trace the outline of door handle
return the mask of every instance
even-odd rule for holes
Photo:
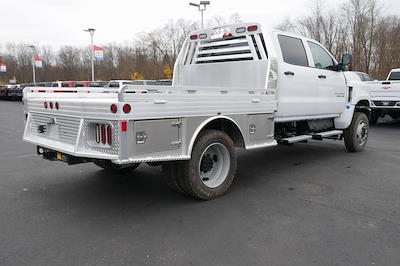
[[[295,73],[291,71],[287,71],[283,73],[286,75],[289,75],[294,76],[295,74]]]
[[[322,79],[326,79],[327,77],[324,75],[319,75],[318,78]]]

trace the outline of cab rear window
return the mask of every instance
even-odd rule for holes
[[[308,67],[310,65],[309,64],[306,53],[305,48],[301,39],[283,35],[278,35],[278,39],[280,44],[283,56],[284,62],[288,63],[289,64]]]

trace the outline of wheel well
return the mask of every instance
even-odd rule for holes
[[[239,128],[235,123],[227,119],[221,118],[220,119],[216,119],[210,122],[204,126],[200,133],[204,131],[205,130],[210,129],[219,130],[224,132],[231,138],[234,143],[236,147],[244,148],[245,144],[243,136],[240,129]]]
[[[370,120],[371,114],[370,104],[368,100],[360,100],[356,105],[356,111],[359,112],[365,113]]]

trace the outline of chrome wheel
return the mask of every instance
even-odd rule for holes
[[[228,176],[231,162],[230,161],[230,157],[228,149],[221,143],[213,143],[206,148],[202,154],[201,159],[198,166],[199,175],[202,183],[209,188],[216,188],[223,184],[227,177]]]
[[[367,142],[368,136],[368,126],[366,122],[367,121],[361,120],[357,126],[356,135],[358,145],[362,146],[363,145]]]

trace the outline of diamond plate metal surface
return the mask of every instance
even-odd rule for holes
[[[85,119],[84,122],[83,129],[84,139],[85,149],[88,150],[114,155],[118,155],[119,153],[120,142],[119,137],[120,133],[119,126],[119,121],[115,121],[95,120],[89,120]],[[112,137],[112,144],[111,146],[101,147],[103,145],[92,145],[89,143],[93,141],[89,135],[89,125],[91,124],[100,124],[111,125],[113,130]]]

